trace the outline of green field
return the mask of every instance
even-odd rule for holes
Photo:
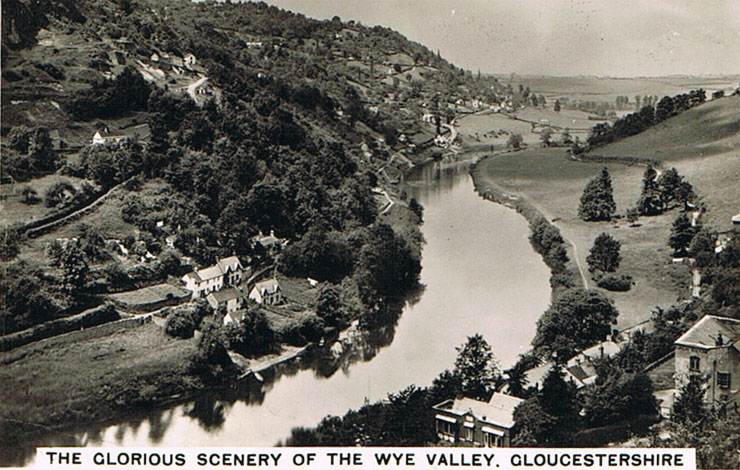
[[[646,320],[656,306],[666,307],[689,294],[690,275],[687,267],[671,263],[671,251],[667,243],[676,210],[662,216],[640,219],[641,227],[632,227],[623,219],[611,222],[584,222],[578,218],[577,213],[580,195],[587,182],[599,173],[602,167],[607,166],[612,177],[617,210],[621,215],[638,200],[644,167],[618,164],[606,165],[575,161],[562,149],[535,149],[501,155],[484,160],[476,168],[473,174],[477,184],[524,197],[559,228],[566,239],[575,244],[579,263],[585,271],[587,265],[585,259],[597,235],[602,232],[608,232],[622,242],[622,271],[633,276],[637,284],[627,293],[606,292],[614,300],[620,312],[618,328],[622,329]],[[596,286],[589,280],[589,287]]]
[[[637,165],[588,163],[575,160],[562,149],[533,149],[493,157],[481,162],[473,173],[477,183],[526,198],[559,227],[565,237],[577,246],[580,266],[586,266],[585,259],[595,237],[604,230],[622,242],[622,269],[635,277],[636,285],[628,293],[608,293],[615,301],[620,311],[619,327],[627,327],[648,318],[653,307],[657,305],[665,307],[688,295],[690,280],[687,266],[671,264],[671,251],[667,244],[672,223],[678,212],[677,208],[661,216],[640,218],[638,227],[632,227],[623,219],[608,223],[583,222],[577,215],[580,195],[587,182],[605,165],[611,173],[618,215],[633,206],[640,195],[644,166]],[[668,120],[638,135],[596,150],[594,154],[610,156],[632,156],[662,160],[665,166],[675,166],[692,184],[708,211],[702,218],[703,222],[719,230],[730,229],[729,218],[740,211],[740,97],[729,97],[707,103]]]
[[[122,331],[100,338],[71,342],[58,342],[35,349],[24,357],[9,363],[4,363],[0,369],[0,403],[0,421],[5,427],[10,422],[22,422],[29,431],[38,426],[67,426],[80,421],[86,422],[110,419],[113,413],[138,402],[143,403],[199,386],[198,381],[188,374],[187,368],[196,345],[195,339],[181,340],[170,338],[153,322],[134,329]],[[9,440],[13,434],[6,433],[0,427],[0,435]]]

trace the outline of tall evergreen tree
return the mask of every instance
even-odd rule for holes
[[[600,271],[605,272],[613,272],[617,270],[622,259],[620,254],[621,242],[615,239],[607,233],[602,233],[595,239],[594,244],[586,260],[588,264],[590,272]]]
[[[610,174],[605,166],[601,171],[600,175],[590,181],[585,188],[580,200],[579,213],[579,217],[586,221],[595,221],[610,220],[616,209],[616,205],[613,198],[613,191]]]

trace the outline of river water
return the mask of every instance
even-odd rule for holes
[[[453,367],[457,348],[470,334],[481,333],[488,342],[503,368],[512,365],[519,354],[527,350],[535,331],[535,323],[549,303],[549,271],[527,242],[528,228],[525,220],[513,211],[479,198],[474,191],[466,163],[437,163],[421,167],[406,181],[407,191],[424,206],[424,245],[421,278],[422,288],[409,297],[396,324],[349,336],[343,355],[337,359],[326,352],[313,354],[265,373],[265,383],[246,382],[232,389],[210,393],[183,404],[171,405],[103,426],[98,425],[58,435],[46,436],[29,446],[25,464],[31,464],[35,445],[127,446],[272,446],[289,436],[292,428],[298,426],[313,427],[326,415],[343,415],[346,411],[383,398],[412,384],[427,386],[441,371]]]

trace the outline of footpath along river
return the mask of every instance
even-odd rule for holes
[[[424,288],[409,298],[397,323],[363,334],[353,335],[341,358],[332,360],[329,354],[310,354],[298,361],[281,365],[266,373],[264,383],[252,381],[229,390],[210,393],[183,404],[170,405],[105,426],[91,426],[61,435],[48,436],[28,445],[147,446],[272,446],[288,437],[294,426],[314,427],[325,415],[342,415],[349,410],[383,398],[412,384],[427,386],[442,371],[453,367],[457,348],[471,334],[482,333],[503,367],[512,366],[519,354],[527,350],[535,332],[536,321],[546,308],[550,299],[549,271],[528,243],[527,222],[513,210],[485,201],[474,192],[467,162],[453,163],[434,162],[418,169],[406,180],[407,191],[424,206],[424,245],[421,279]]]

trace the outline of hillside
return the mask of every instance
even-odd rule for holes
[[[631,156],[659,160],[667,167],[674,166],[689,179],[708,208],[707,219],[717,230],[729,230],[730,218],[740,211],[740,191],[737,186],[740,179],[740,96],[731,96],[714,100],[686,111],[652,127],[639,134],[594,150],[594,154],[608,156]]]
[[[494,78],[475,77],[394,31],[338,20],[318,21],[262,4],[193,3],[178,1],[81,1],[44,0],[37,5],[18,0],[4,7],[2,87],[3,205],[4,259],[27,263],[22,270],[53,300],[46,313],[33,319],[28,304],[10,299],[11,330],[76,310],[74,298],[57,290],[61,274],[48,254],[49,244],[93,235],[100,249],[86,259],[96,294],[139,286],[178,272],[151,274],[132,259],[123,259],[107,247],[122,240],[144,243],[153,257],[172,249],[176,257],[203,266],[225,255],[254,256],[250,240],[261,231],[299,242],[306,237],[339,237],[338,246],[361,245],[371,227],[388,218],[379,213],[387,199],[373,196],[370,189],[385,185],[399,207],[409,208],[393,185],[407,163],[427,159],[435,153],[432,140],[471,100],[489,103],[506,100]],[[325,279],[321,259],[314,259],[307,273],[298,259],[284,270]],[[341,273],[335,282],[350,274],[357,259],[331,260],[323,258]],[[132,279],[114,279],[110,270],[138,273]],[[418,258],[420,236],[407,243]],[[95,201],[95,210],[84,209]]]
[[[34,425],[57,426],[128,412],[140,396],[153,403],[179,390],[186,393],[238,374],[225,348],[253,358],[330,337],[354,320],[387,321],[389,301],[404,295],[418,280],[421,251],[421,208],[397,187],[397,179],[411,162],[424,161],[444,151],[432,141],[459,112],[472,112],[470,105],[507,100],[496,81],[460,70],[432,52],[391,30],[338,20],[316,21],[260,3],[230,4],[161,0],[15,0],[3,3],[2,106],[2,215],[0,332],[7,348],[18,347],[14,339],[56,335],[56,343],[29,355],[0,352],[0,358],[14,369],[55,378],[58,351],[67,351],[83,360],[64,360],[66,380],[36,387],[24,373],[7,372],[1,392],[0,447],[13,448]],[[244,319],[226,328],[220,310],[206,316],[204,302],[175,315],[168,307],[157,311],[158,326],[132,327],[131,332],[85,337],[79,352],[59,333],[76,329],[69,318],[122,297],[133,299],[131,308],[161,304],[158,290],[171,292],[185,274],[235,255],[247,269],[240,289],[250,292],[258,275],[279,277],[284,298],[276,309],[245,300]],[[216,340],[174,341],[160,327],[181,314]],[[116,367],[123,355],[112,356],[95,377],[86,373],[86,352],[100,350],[129,350],[138,367]],[[146,349],[168,351],[151,362],[125,344],[138,334],[146,336]],[[116,316],[139,315],[118,302]]]

